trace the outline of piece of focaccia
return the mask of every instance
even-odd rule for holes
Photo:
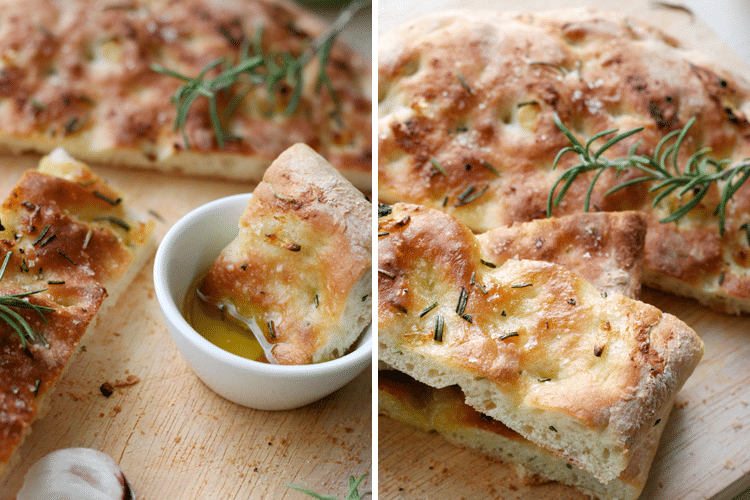
[[[286,148],[300,141],[312,146],[361,189],[371,190],[371,61],[336,40],[325,68],[336,99],[318,81],[319,58],[315,57],[303,68],[303,90],[295,111],[285,112],[295,93],[291,84],[283,82],[270,92],[267,85],[241,76],[240,83],[228,88],[205,85],[184,119],[188,144],[174,127],[178,114],[171,97],[186,81],[154,71],[155,64],[189,78],[212,80],[226,65],[214,68],[202,78],[201,71],[220,59],[233,66],[246,45],[252,57],[261,56],[257,41],[262,38],[262,54],[270,68],[281,64],[286,53],[297,59],[328,27],[312,13],[286,0],[235,0],[218,2],[207,0],[81,0],[51,3],[44,0],[5,0],[0,2],[0,145],[15,151],[48,152],[59,145],[82,160],[247,181],[259,181],[266,167]],[[217,116],[224,132],[224,149],[220,147],[205,92],[217,91]]]
[[[534,444],[500,422],[480,413],[465,403],[462,391],[454,386],[437,389],[423,384],[396,370],[383,369],[378,374],[378,407],[381,414],[426,431],[435,431],[451,442],[477,450],[508,463],[520,465],[518,472],[527,479],[529,473],[575,487],[600,499],[636,500],[644,486],[664,425],[654,426],[623,472],[615,479],[605,485],[588,472],[572,465],[549,451]],[[525,258],[557,263],[587,279],[600,291],[623,294],[632,298],[637,297],[640,287],[645,231],[645,220],[642,214],[635,212],[601,212],[544,219],[497,228],[476,236],[488,261],[497,264],[511,258]],[[664,405],[663,414],[668,415],[672,405]]]
[[[275,160],[254,192],[239,223],[240,233],[221,253],[211,266],[199,289],[209,303],[232,304],[241,317],[255,320],[271,348],[265,352],[270,361],[285,364],[303,364],[328,360],[343,355],[371,321],[371,202],[307,145],[298,144],[287,150]]]
[[[39,169],[26,171],[0,209],[0,259],[8,258],[0,284],[0,295],[29,294],[23,300],[45,309],[36,310],[12,305],[2,311],[0,327],[0,473],[7,466],[17,448],[30,430],[33,420],[43,413],[46,399],[65,372],[83,339],[94,331],[96,322],[117,299],[151,255],[153,222],[141,222],[131,213],[121,194],[109,186],[86,166],[73,160],[61,149],[40,160]],[[23,318],[31,328],[31,335],[16,318],[16,314]]]
[[[750,155],[748,110],[750,84],[741,77],[714,67],[706,57],[681,47],[674,40],[632,18],[620,14],[577,10],[524,14],[508,12],[445,12],[414,20],[381,37],[379,44],[378,194],[383,203],[415,202],[451,213],[476,232],[546,216],[548,196],[557,178],[580,159],[573,152],[563,155],[556,169],[552,169],[555,156],[570,143],[554,121],[555,114],[583,144],[597,133],[619,128],[620,132],[643,126],[644,130],[617,143],[604,153],[605,158],[625,157],[639,140],[636,154],[652,156],[660,140],[696,118],[681,147],[677,167],[684,173],[686,160],[696,151],[709,148],[711,158],[739,163]],[[713,185],[694,209],[676,222],[658,222],[699,194],[697,189],[683,193],[680,187],[652,207],[657,192],[648,192],[656,183],[638,184],[605,196],[610,188],[646,174],[629,167],[620,172],[609,168],[598,179],[591,196],[591,211],[642,210],[648,217],[643,285],[695,298],[716,309],[736,313],[750,311],[750,182],[746,182],[727,203],[724,235],[720,234],[719,217],[715,212],[726,178]],[[587,191],[596,171],[591,171],[575,180],[553,215],[583,212]],[[593,142],[593,154],[610,136]],[[674,144],[675,137],[662,147],[662,153]],[[666,167],[674,173],[671,158]]]
[[[485,259],[476,237],[453,217],[435,210],[397,204],[390,215],[379,220],[378,278],[378,324],[379,360],[435,388],[459,384],[469,405],[507,425],[531,441],[587,471],[604,483],[621,475],[635,452],[661,417],[702,356],[703,346],[696,333],[675,317],[620,294],[602,294],[582,278],[553,263],[511,259],[497,266]]]

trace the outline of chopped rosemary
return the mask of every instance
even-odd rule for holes
[[[550,424],[549,429],[554,432],[558,432],[556,428],[552,425],[551,426]]]
[[[61,256],[70,262],[72,265],[77,266],[76,262],[69,256],[67,254],[62,251],[58,249],[56,249],[56,252]]]
[[[495,268],[497,267],[494,263],[480,259],[480,263],[490,268]]]
[[[519,335],[520,334],[516,331],[511,332],[507,333],[501,335],[498,339],[503,340],[514,337],[518,337]]]
[[[65,284],[65,281],[61,280],[50,280],[46,282],[50,285],[60,285]]]
[[[723,283],[725,279],[725,271],[722,271],[718,279],[718,284],[720,287]]]
[[[491,164],[485,160],[481,160],[480,165],[488,170],[497,176],[500,176],[500,172]]]
[[[422,311],[420,312],[419,316],[420,318],[425,316],[427,314],[438,305],[438,302],[436,301]]]
[[[454,205],[454,207],[459,207],[471,203],[476,200],[484,194],[489,188],[489,184],[486,184],[481,190],[474,192]]]
[[[97,217],[92,220],[97,222],[102,221],[106,221],[120,227],[126,231],[129,231],[131,228],[131,226],[123,220],[116,217],[108,216],[103,217]]]
[[[269,320],[267,324],[269,332],[269,335],[271,340],[275,340],[276,339],[276,335],[275,328],[273,320]]]
[[[93,191],[93,195],[97,198],[98,198],[108,203],[113,206],[117,206],[118,205],[122,202],[122,198],[119,197],[115,199],[109,197],[102,193],[98,191]]]
[[[467,290],[462,286],[460,290],[459,298],[457,303],[456,312],[459,316],[463,317],[467,303],[468,303],[469,294]]]
[[[488,295],[486,294],[488,293],[485,288],[481,283],[477,283],[477,286],[484,295]]]
[[[313,300],[315,308],[318,308],[319,306],[319,297],[317,293],[315,294],[314,295],[314,300]]]
[[[571,151],[578,156],[579,162],[566,170],[553,185],[548,196],[547,213],[551,217],[553,207],[558,205],[578,176],[587,172],[596,171],[592,179],[585,197],[584,210],[588,212],[594,187],[603,172],[608,169],[615,169],[617,176],[630,167],[640,171],[643,175],[623,182],[605,191],[605,196],[632,185],[643,183],[655,183],[648,191],[656,194],[652,202],[654,207],[667,196],[676,192],[678,200],[688,193],[692,193],[691,199],[662,219],[661,223],[673,222],[683,217],[701,202],[713,184],[718,186],[721,193],[719,202],[713,213],[719,217],[719,234],[724,236],[726,207],[730,199],[750,177],[750,158],[735,165],[726,167],[730,160],[719,161],[709,158],[710,148],[700,149],[690,156],[681,171],[676,158],[689,130],[696,121],[695,117],[691,118],[683,128],[666,134],[658,143],[651,157],[635,154],[640,141],[630,147],[627,156],[611,159],[602,156],[608,149],[627,138],[642,131],[645,127],[639,127],[620,133],[615,129],[600,132],[594,135],[583,145],[560,120],[559,115],[554,115],[554,122],[572,144],[560,150],[554,159],[553,168],[557,166],[562,156]],[[592,145],[596,140],[615,134],[596,150],[592,152]],[[562,183],[559,192],[555,193]]]
[[[654,427],[658,425],[661,421],[661,418],[657,418],[654,424]]]
[[[378,268],[378,273],[383,275],[391,279],[395,279],[396,278],[395,274],[389,272],[385,270]]]
[[[41,248],[45,247],[48,244],[56,238],[56,233],[55,235],[54,233],[50,235],[45,239],[41,242],[40,247]]]
[[[460,194],[459,194],[457,198],[458,198],[459,202],[462,202],[468,197],[476,190],[475,186],[472,185],[468,187]]]
[[[370,4],[372,0],[355,0],[344,9],[326,32],[316,39],[297,58],[290,53],[276,54],[264,53],[261,42],[263,34],[262,28],[258,29],[252,42],[244,37],[235,64],[223,58],[211,62],[195,77],[186,76],[156,64],[151,64],[152,71],[179,79],[186,83],[177,90],[172,99],[177,111],[174,130],[181,130],[186,149],[190,147],[186,129],[187,115],[194,102],[201,96],[208,98],[210,117],[219,147],[223,149],[229,133],[224,129],[217,102],[217,97],[220,92],[239,84],[241,88],[233,94],[229,104],[223,112],[225,121],[231,116],[249,92],[252,85],[264,84],[269,95],[273,95],[277,87],[285,81],[292,90],[291,97],[284,112],[287,116],[293,114],[300,103],[304,86],[303,77],[306,65],[317,55],[319,62],[317,89],[325,86],[338,109],[339,101],[328,76],[326,68],[335,39],[340,34],[356,12]],[[214,78],[205,78],[210,71],[221,66],[221,71]],[[254,54],[250,54],[252,47]]]
[[[439,172],[444,175],[448,175],[447,174],[443,166],[433,157],[432,158],[431,156],[430,161],[434,168]]]
[[[32,244],[32,246],[36,246],[46,235],[50,229],[50,225],[48,224],[44,226],[44,227],[39,235]]]
[[[519,284],[514,284],[509,287],[514,288],[522,288],[534,286],[533,285],[532,283],[521,283]]]
[[[504,308],[501,312],[501,316],[506,317],[507,315],[506,311]]]
[[[538,382],[542,383],[551,381],[551,378],[549,377],[538,378]]]
[[[576,300],[573,298],[568,299],[568,304],[572,305],[576,305]]]
[[[469,285],[474,285],[476,281],[476,272],[472,272]]]
[[[21,341],[21,348],[27,348],[27,339],[33,342],[40,342],[46,347],[50,346],[45,339],[40,333],[35,333],[26,319],[12,309],[30,309],[37,313],[46,324],[48,322],[44,314],[46,312],[52,312],[56,309],[37,305],[23,299],[32,295],[46,291],[46,288],[19,293],[0,296],[0,319],[11,327],[18,335]],[[8,251],[0,268],[0,281],[4,276],[7,266],[13,251]]]
[[[465,80],[462,74],[461,73],[457,73],[457,77],[460,82],[462,85],[470,95],[473,94],[472,90]]]
[[[436,323],[433,337],[436,342],[442,342],[443,338],[444,326],[444,319],[442,315],[438,315],[436,319]]]
[[[390,233],[386,231],[384,232],[380,232],[378,233],[378,237],[381,237],[386,236],[390,234]]]

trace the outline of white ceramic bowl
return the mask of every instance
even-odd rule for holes
[[[157,250],[154,267],[154,281],[157,298],[165,321],[173,340],[191,368],[206,385],[220,395],[240,405],[263,410],[281,410],[297,408],[321,399],[345,385],[365,369],[372,362],[372,332],[370,326],[360,338],[353,351],[337,359],[321,363],[295,366],[269,364],[243,358],[217,347],[194,330],[183,317],[181,309],[186,292],[197,274],[207,269],[221,251],[238,233],[238,222],[252,194],[241,194],[213,201],[190,212],[181,219],[168,231]]]

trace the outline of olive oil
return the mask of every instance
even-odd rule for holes
[[[224,313],[220,308],[201,299],[196,292],[207,272],[205,272],[198,275],[188,289],[183,306],[183,315],[187,321],[196,331],[213,344],[229,352],[247,359],[264,362],[268,362],[263,349],[251,331],[246,326],[235,320],[229,315]]]

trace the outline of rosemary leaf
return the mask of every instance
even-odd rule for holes
[[[436,301],[422,311],[420,312],[419,316],[420,318],[423,317],[438,305],[438,302]]]
[[[571,144],[558,152],[553,162],[553,170],[564,156],[571,152],[576,155],[580,162],[566,169],[555,182],[548,195],[547,214],[551,217],[553,207],[558,206],[569,189],[578,177],[588,172],[595,171],[586,193],[583,210],[588,211],[595,186],[604,170],[612,169],[618,175],[626,169],[634,169],[643,174],[613,186],[605,192],[604,196],[640,183],[653,183],[649,188],[649,192],[656,193],[652,202],[654,208],[668,196],[674,195],[679,199],[691,192],[691,198],[659,221],[666,223],[678,221],[701,203],[713,185],[718,185],[721,195],[713,214],[718,216],[720,236],[724,235],[727,204],[732,197],[750,178],[750,160],[745,160],[729,167],[730,160],[715,160],[707,156],[710,152],[710,148],[699,149],[690,156],[681,169],[678,163],[679,153],[696,118],[691,118],[682,128],[665,135],[657,144],[651,157],[634,153],[641,142],[637,142],[629,148],[627,156],[609,159],[602,154],[616,144],[642,131],[642,126],[620,133],[615,129],[595,134],[583,145],[562,122],[556,114],[553,120]],[[595,151],[591,149],[594,142],[611,134],[616,134]]]

